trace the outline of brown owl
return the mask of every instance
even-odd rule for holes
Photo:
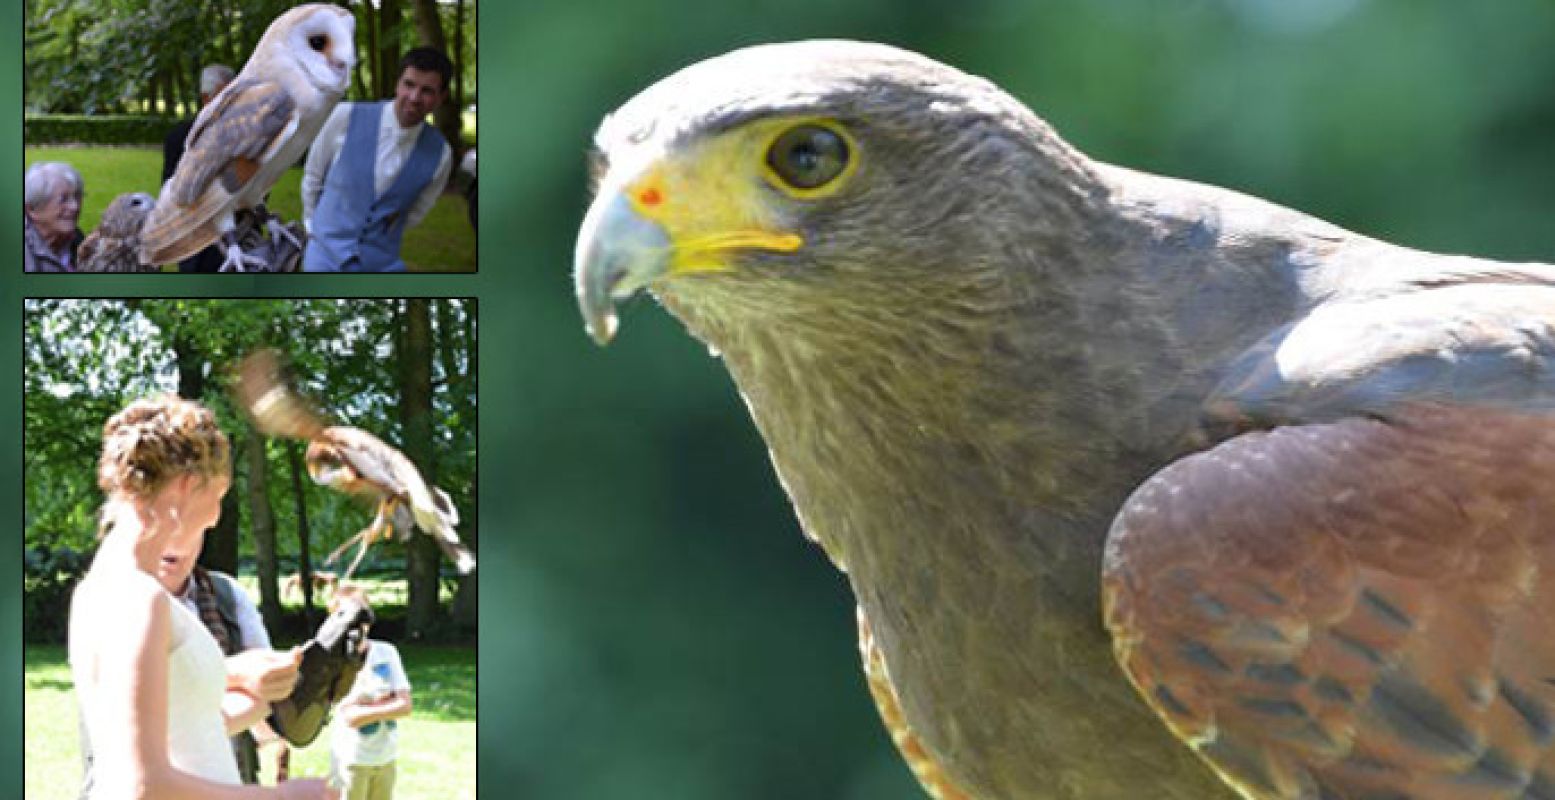
[[[476,559],[457,537],[458,513],[448,495],[442,489],[428,485],[413,462],[397,449],[361,429],[345,426],[328,426],[308,402],[288,386],[275,351],[266,349],[251,354],[238,365],[236,388],[237,399],[263,434],[308,440],[305,464],[313,481],[340,491],[369,497],[377,504],[374,522],[332,552],[328,560],[333,561],[351,545],[360,542],[362,546],[341,579],[348,580],[370,545],[397,530],[406,538],[418,527],[433,539],[463,575],[475,569]]]
[[[157,271],[156,267],[142,266],[139,262],[138,253],[142,228],[155,202],[147,193],[124,193],[115,198],[105,210],[97,228],[83,240],[78,252],[78,270],[84,272],[130,272]]]

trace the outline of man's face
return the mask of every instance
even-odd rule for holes
[[[403,128],[408,128],[418,123],[443,102],[446,92],[441,75],[435,71],[424,71],[408,65],[403,71],[397,84],[393,105],[398,123]]]

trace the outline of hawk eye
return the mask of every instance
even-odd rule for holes
[[[324,50],[328,42],[328,37],[323,34],[316,34],[308,37],[308,44],[314,51],[321,52]]]
[[[818,189],[837,179],[848,166],[850,151],[847,141],[836,130],[813,123],[806,123],[794,127],[780,134],[769,147],[766,157],[766,164],[778,178],[789,187],[802,191]]]

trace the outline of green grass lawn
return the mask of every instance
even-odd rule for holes
[[[398,644],[412,688],[414,713],[400,723],[397,797],[448,800],[473,800],[476,795],[476,650],[472,647],[435,647]],[[80,762],[75,699],[64,647],[29,645],[24,652],[25,689],[24,693],[25,741],[24,796],[32,800],[73,800],[79,792]],[[329,730],[325,730],[310,747],[292,752],[291,770],[294,777],[327,775],[329,767]]]
[[[25,147],[24,168],[38,161],[63,161],[69,163],[82,174],[86,189],[80,223],[82,231],[88,233],[95,228],[105,207],[118,195],[126,192],[143,191],[156,196],[160,189],[162,155],[160,147]],[[468,221],[466,201],[461,195],[444,194],[421,223],[405,233],[402,251],[403,258],[413,272],[467,272],[476,269],[476,239]],[[301,214],[300,187],[302,168],[298,166],[288,171],[271,191],[269,208],[288,220],[298,220]]]

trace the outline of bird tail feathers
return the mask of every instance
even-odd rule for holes
[[[436,507],[449,527],[457,526],[460,522],[460,517],[456,508],[449,495],[440,488],[432,487],[433,496]]]
[[[231,212],[222,213],[221,208],[229,198],[224,192],[212,190],[192,207],[181,207],[176,205],[168,188],[164,187],[163,191],[141,231],[140,262],[148,266],[176,262],[192,256],[220,239],[222,232],[221,220],[225,219],[229,229],[232,225]]]
[[[447,557],[454,563],[455,567],[461,575],[467,575],[476,568],[476,559],[472,552],[456,539],[450,540],[435,534],[434,539]]]
[[[472,552],[460,542],[455,527],[459,521],[459,515],[450,497],[443,490],[430,486],[432,505],[413,504],[417,509],[416,522],[439,546],[461,574],[467,574],[475,568],[476,560]]]

